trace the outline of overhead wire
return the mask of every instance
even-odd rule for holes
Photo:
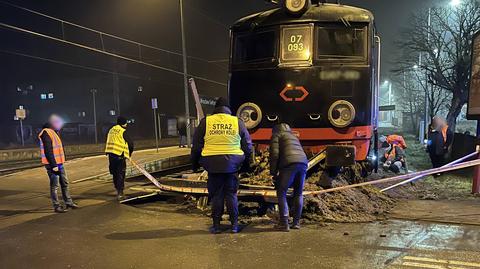
[[[182,53],[164,49],[125,38],[114,35],[91,28],[68,21],[24,7],[5,1],[0,1],[0,3],[40,16],[56,21],[61,23],[62,33],[64,25],[69,25],[99,34],[103,44],[103,36],[108,37],[129,43],[136,45],[136,46],[148,48],[177,56],[182,56]],[[78,45],[85,49],[93,49],[97,52],[103,52],[110,56],[120,58],[124,60],[134,61],[139,63],[144,64],[170,72],[176,73],[179,71],[157,65],[150,64],[144,61],[139,61],[135,59],[131,59],[117,54],[106,51],[105,48],[101,50],[77,43],[36,32],[2,23],[1,26],[8,28],[18,30],[20,29],[31,34],[35,33],[39,36],[44,38],[48,37],[57,41],[66,43],[72,45]],[[192,56],[187,56],[187,58],[215,65],[224,69],[221,65],[218,65],[215,61],[211,61],[200,57]],[[193,76],[192,77],[225,86],[227,84],[216,81],[198,76]],[[209,16],[206,15],[197,10],[194,11],[207,17]],[[213,22],[215,20],[209,17]]]
[[[148,66],[179,75],[183,75],[183,72],[178,71],[170,68],[145,62],[145,61],[133,59],[120,55],[81,44],[58,38],[29,30],[4,23],[0,23],[0,27],[12,30],[29,34],[39,37],[52,40],[74,46],[87,50],[88,50],[124,60],[140,64]],[[199,76],[189,74],[192,77],[201,80],[224,86],[228,85],[227,84]]]
[[[144,77],[132,75],[127,73],[115,72],[109,70],[93,67],[82,65],[75,64],[67,62],[39,56],[27,54],[19,52],[0,49],[0,53],[3,53],[33,59],[67,66],[82,69],[103,73],[111,75],[117,75],[128,78],[140,80],[145,79]],[[168,85],[174,85],[179,86],[184,84],[181,83],[170,83],[158,80],[153,79],[154,82],[163,84]]]

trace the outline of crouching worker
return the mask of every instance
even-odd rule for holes
[[[250,163],[250,158],[252,150],[252,143],[248,132],[242,120],[232,115],[227,100],[223,98],[219,98],[216,103],[213,115],[207,117],[201,120],[199,125],[194,135],[193,146],[191,152],[192,167],[194,171],[198,171],[200,164],[208,173],[208,182],[207,182],[209,197],[211,203],[213,224],[210,231],[215,234],[221,233],[220,224],[223,214],[225,201],[232,225],[231,230],[234,234],[239,232],[238,219],[238,205],[237,194],[239,182],[238,181],[238,173],[242,168],[247,169]]]
[[[117,192],[117,200],[122,201],[124,198],[124,184],[126,173],[126,159],[129,159],[133,153],[134,147],[133,141],[131,140],[126,131],[128,124],[127,119],[121,116],[117,117],[117,124],[110,129],[107,137],[105,153],[108,155],[109,161],[109,171],[113,178],[113,183],[115,188]]]
[[[274,179],[277,193],[280,219],[278,224],[276,225],[276,229],[288,232],[290,228],[289,225],[289,209],[287,201],[287,192],[290,187],[293,187],[293,220],[292,229],[299,229],[301,216],[303,207],[303,190],[308,164],[308,160],[299,139],[293,134],[290,128],[286,123],[274,126],[270,146],[270,172]]]
[[[398,135],[390,135],[386,137],[384,136],[380,137],[380,142],[382,143],[381,148],[385,149],[385,153],[381,160],[384,164],[384,169],[389,170],[395,173],[400,173],[401,169],[404,168],[407,170],[405,148],[406,150],[407,146],[403,137]]]
[[[50,193],[55,213],[64,213],[68,211],[68,208],[75,209],[79,206],[73,202],[69,192],[69,184],[64,165],[66,160],[62,141],[58,132],[63,128],[63,121],[58,115],[53,115],[49,117],[49,122],[45,124],[42,130],[39,134],[39,138],[41,151],[41,159],[47,171],[50,181]],[[65,206],[62,206],[59,201],[57,192],[59,187],[60,186]]]

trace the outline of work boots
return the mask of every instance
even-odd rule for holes
[[[218,220],[214,219],[213,221],[213,225],[211,226],[209,230],[210,230],[210,233],[215,234],[220,234],[222,232],[220,228],[220,220]]]
[[[77,204],[73,202],[69,203],[67,203],[66,206],[67,210],[68,208],[71,209],[77,209],[79,208],[78,204]]]
[[[237,221],[233,221],[235,222],[232,222],[231,232],[235,234],[240,232],[240,228]]]
[[[277,223],[274,227],[275,230],[285,232],[289,232],[290,228],[289,226],[288,217],[281,217],[278,224]]]
[[[300,222],[298,220],[294,220],[291,226],[290,225],[290,229],[297,230],[301,229],[300,228]]]
[[[118,191],[117,196],[117,200],[120,201],[124,200],[125,197],[123,191]]]
[[[65,208],[61,206],[55,206],[54,208],[54,212],[57,213],[65,213],[69,211]]]

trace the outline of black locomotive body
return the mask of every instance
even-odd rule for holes
[[[365,9],[335,4],[319,4],[310,6],[303,14],[290,14],[281,8],[270,10],[249,16],[236,22],[231,29],[231,47],[229,97],[234,112],[245,122],[251,133],[253,141],[259,145],[268,145],[272,126],[278,122],[288,123],[298,135],[306,149],[314,153],[332,148],[339,165],[347,159],[365,161],[371,152],[377,126],[379,54],[380,40],[377,36],[372,13]]]

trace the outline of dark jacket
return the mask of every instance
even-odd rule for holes
[[[59,166],[56,162],[55,157],[53,151],[53,144],[51,139],[48,133],[44,132],[43,133],[40,137],[41,140],[44,146],[45,153],[46,159],[47,159],[49,164],[49,168],[53,168]],[[43,129],[53,129],[49,123],[48,123],[43,126]],[[61,139],[60,135],[59,134],[57,130],[56,132],[60,138]]]
[[[441,155],[445,154],[445,152],[443,136],[439,131],[434,130],[429,132],[429,139],[427,142],[427,151],[431,156],[434,155]]]
[[[279,124],[274,127],[270,144],[270,175],[276,176],[278,172],[282,169],[287,167],[293,164],[303,164],[308,165],[308,160],[301,144],[299,140],[292,132],[290,128],[287,124]]]
[[[241,170],[243,165],[243,169],[247,170],[250,163],[250,159],[252,152],[252,142],[248,131],[243,121],[239,120],[239,134],[241,138],[241,149],[244,153],[244,155],[222,155],[203,157],[201,155],[205,142],[204,140],[206,132],[206,117],[200,121],[200,122],[194,134],[193,141],[193,146],[191,152],[192,169],[197,170],[201,165],[210,173],[235,173]],[[219,107],[214,110],[214,114],[218,114],[222,113],[227,114],[231,114],[231,110],[227,107]]]
[[[181,136],[186,136],[187,134],[187,128],[186,121],[181,119],[178,119],[177,122],[177,126],[178,134]]]

